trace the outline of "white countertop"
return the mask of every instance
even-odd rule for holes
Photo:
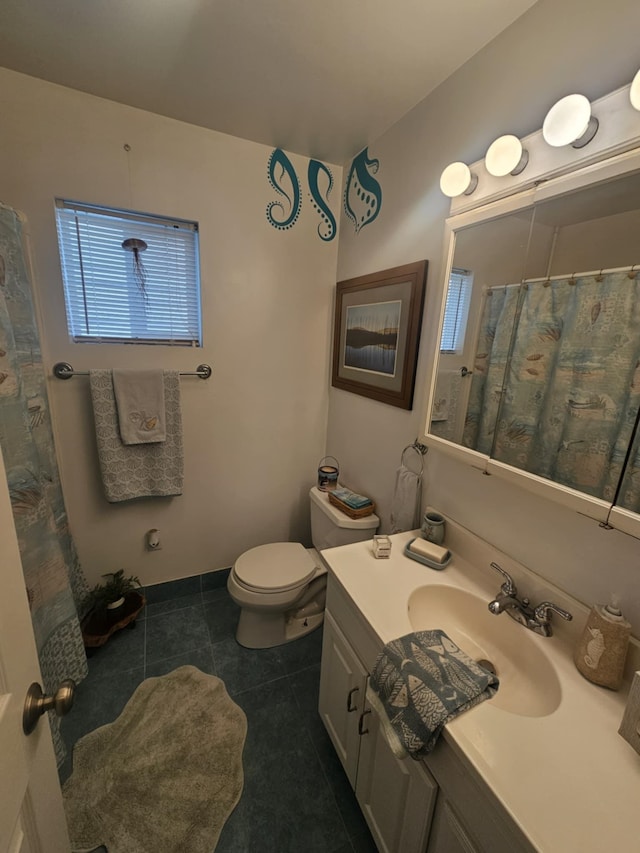
[[[404,545],[419,532],[394,534],[390,559],[375,559],[369,541],[322,551],[332,573],[383,644],[412,631],[407,609],[408,596],[418,587],[431,584],[457,585],[483,596],[488,603],[498,593],[502,579],[488,565],[493,559],[513,575],[522,595],[529,595],[534,605],[547,598],[573,612],[573,623],[554,622],[554,637],[544,638],[513,623],[538,645],[551,662],[561,683],[562,696],[558,708],[548,716],[526,717],[503,710],[486,701],[447,724],[443,737],[471,763],[539,853],[640,853],[640,757],[617,732],[624,712],[627,691],[614,692],[590,683],[579,674],[572,660],[572,649],[583,628],[589,610],[452,521],[448,523],[445,545],[452,550],[453,558],[443,571],[435,571],[403,555]],[[505,613],[495,618],[509,619]]]

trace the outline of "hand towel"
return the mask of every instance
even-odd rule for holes
[[[120,436],[111,370],[92,370],[90,374],[90,386],[96,433],[97,447],[105,494],[109,502],[117,502],[148,496],[169,496],[182,494],[183,480],[183,445],[179,375],[177,371],[164,371],[165,414],[166,418],[166,438],[164,442],[128,445],[123,444]]]
[[[449,409],[451,397],[452,379],[453,371],[439,371],[437,378],[431,415],[431,421],[446,421],[449,416]]]
[[[401,464],[396,473],[396,479],[390,515],[391,527],[391,534],[414,529],[419,527],[419,518],[422,484],[422,477]]]
[[[494,695],[500,685],[497,676],[484,669],[467,655],[441,629],[411,633],[388,643],[378,657],[370,681],[371,689],[380,702],[375,703],[376,710],[384,712],[389,725],[384,722],[383,727],[394,753],[401,754],[401,746],[413,758],[418,759],[432,751],[445,725],[460,714]]]
[[[136,370],[124,369],[113,371],[113,384],[117,408],[119,429],[122,442],[127,445],[161,442],[166,440],[164,386],[163,370]]]

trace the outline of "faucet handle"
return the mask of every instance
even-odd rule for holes
[[[535,608],[534,613],[535,617],[540,624],[548,624],[550,620],[550,613],[554,612],[567,621],[571,621],[573,617],[571,613],[551,602],[546,601],[541,603]]]
[[[517,596],[517,589],[515,583],[510,575],[496,563],[493,562],[489,564],[493,569],[500,573],[503,577],[505,579],[501,589],[504,594],[510,596]]]

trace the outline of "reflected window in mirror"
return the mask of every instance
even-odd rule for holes
[[[473,281],[473,273],[469,270],[453,268],[449,276],[448,286],[440,345],[440,353],[452,355],[459,354],[463,348]]]

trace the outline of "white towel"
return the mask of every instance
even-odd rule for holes
[[[164,375],[166,422],[166,441],[131,445],[123,444],[120,437],[111,370],[91,370],[90,375],[90,385],[94,416],[98,454],[105,492],[108,501],[115,502],[150,496],[170,496],[182,494],[183,480],[183,445],[179,375],[177,371],[166,371]]]
[[[113,371],[113,386],[116,400],[120,435],[123,444],[128,445],[162,442],[166,440],[164,387],[163,370],[141,370],[123,369]]]
[[[396,473],[396,479],[390,516],[391,526],[391,534],[414,529],[419,526],[419,517],[421,497],[422,477],[401,464]]]

